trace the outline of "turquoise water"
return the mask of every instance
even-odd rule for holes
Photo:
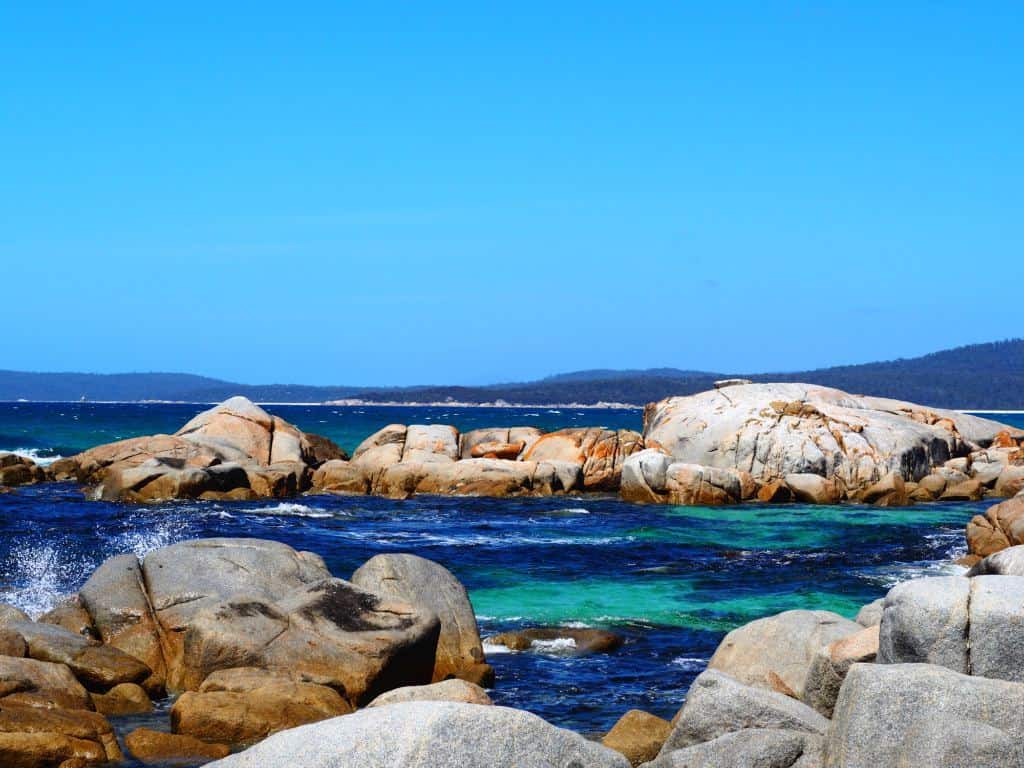
[[[606,627],[625,635],[626,644],[614,654],[577,658],[554,649],[507,654],[488,648],[498,676],[492,695],[497,702],[532,710],[554,723],[589,733],[605,730],[630,707],[671,716],[725,632],[751,619],[790,608],[826,608],[852,617],[860,605],[884,594],[893,583],[916,575],[957,572],[949,561],[963,551],[965,522],[989,503],[916,506],[905,510],[863,507],[749,506],[726,508],[634,506],[613,498],[579,497],[510,500],[424,497],[406,501],[361,497],[308,496],[284,502],[181,502],[143,506],[84,501],[78,489],[66,483],[22,488],[0,497],[0,599],[38,613],[78,587],[104,558],[129,550],[140,554],[182,539],[209,536],[253,536],[273,539],[322,554],[335,574],[345,578],[375,553],[409,551],[445,564],[467,585],[484,634],[545,623]],[[96,443],[137,434],[174,430],[201,407],[180,406],[0,404],[0,448],[22,448],[40,455],[69,454]],[[531,411],[498,409],[270,407],[304,429],[328,435],[351,450],[365,435],[389,422],[451,422],[463,427],[538,423],[546,428],[588,424],[639,428],[639,411]],[[150,724],[166,727],[165,717]]]

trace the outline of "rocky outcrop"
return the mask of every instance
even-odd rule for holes
[[[213,498],[282,497],[307,490],[311,473],[322,464],[347,458],[343,451],[326,438],[305,433],[277,416],[273,416],[243,397],[234,397],[198,415],[175,434],[138,437],[96,447],[54,465],[54,476],[73,476],[81,482],[94,487],[93,496],[107,500],[152,501],[175,498]]]
[[[212,764],[218,768],[274,768],[285,765],[301,765],[305,768],[329,768],[346,765],[387,768],[493,768],[497,765],[536,768],[626,768],[630,765],[622,755],[569,731],[557,728],[529,713],[502,707],[442,702],[413,702],[367,709],[345,716],[276,734],[252,748]]]
[[[831,388],[802,384],[739,384],[686,397],[673,397],[647,406],[644,419],[644,446],[670,458],[660,466],[652,457],[639,462],[630,477],[628,494],[637,500],[673,501],[658,490],[663,469],[679,464],[735,473],[747,473],[760,485],[784,483],[799,500],[815,503],[833,503],[846,497],[860,498],[866,494],[871,503],[896,505],[908,502],[903,481],[918,481],[953,458],[986,460],[982,478],[973,481],[983,490],[1000,475],[989,464],[1013,456],[1014,448],[993,449],[1004,453],[997,455],[987,450],[1010,427],[975,417],[882,398],[854,396]],[[730,494],[713,494],[709,498],[728,504]],[[645,486],[654,492],[654,498],[644,499]],[[786,495],[777,484],[772,495]]]
[[[485,660],[475,614],[465,587],[444,567],[427,559],[409,554],[384,554],[373,557],[353,574],[351,583],[370,592],[394,598],[429,610],[440,619],[440,631],[432,678],[435,682],[454,677],[485,685],[493,684],[494,671]]]
[[[640,434],[629,430],[612,430],[597,428],[569,428],[542,435],[524,453],[523,460],[538,462],[563,462],[579,465],[582,475],[582,490],[593,491],[613,491],[619,488],[623,462],[627,457],[643,449],[643,439]]]
[[[863,766],[917,766],[995,768],[1024,765],[1024,684],[962,675],[939,666],[920,664],[855,664],[850,670],[839,694],[827,740],[825,765],[829,768],[859,768]]]
[[[796,698],[803,699],[808,678],[818,650],[832,642],[854,634],[862,629],[860,625],[834,613],[823,611],[792,610],[751,622],[730,632],[723,640],[709,662],[708,668],[722,672],[745,684],[774,690]]]
[[[966,575],[970,577],[985,575],[1024,576],[1024,545],[1016,545],[987,556],[972,566]]]

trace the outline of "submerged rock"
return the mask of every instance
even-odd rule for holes
[[[529,713],[509,708],[445,702],[413,702],[366,709],[346,716],[276,734],[252,748],[212,764],[218,768],[277,768],[284,765],[300,765],[304,768],[338,768],[357,765],[361,768],[494,768],[501,765],[522,768],[628,768],[629,762],[621,755],[572,732],[555,727]]]
[[[595,653],[611,653],[623,645],[624,637],[606,630],[587,628],[559,627],[544,627],[511,631],[499,634],[488,638],[488,642],[495,645],[501,645],[515,651],[522,651],[534,648],[555,648],[568,651],[576,655],[587,655]],[[564,644],[559,646],[553,645],[560,642]]]

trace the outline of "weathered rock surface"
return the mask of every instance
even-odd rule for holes
[[[829,643],[860,631],[862,626],[834,613],[826,611],[792,610],[751,622],[730,632],[723,640],[709,662],[708,668],[730,675],[742,683],[778,691],[799,698],[803,697],[807,678],[818,650]]]
[[[460,435],[460,458],[490,458],[517,459],[542,436],[542,432],[534,427],[513,427],[509,428],[485,428],[468,431]],[[498,446],[505,446],[505,449],[499,452],[494,449]],[[519,447],[514,456],[510,453],[513,447]]]
[[[492,705],[492,701],[484,689],[478,685],[461,679],[454,678],[420,686],[408,686],[392,690],[379,695],[367,706],[372,707],[384,706],[413,701],[445,701],[481,705]]]
[[[604,737],[601,743],[605,746],[618,752],[628,759],[631,766],[638,766],[656,757],[672,730],[672,725],[666,720],[641,710],[634,709],[625,713]]]
[[[744,684],[725,674],[712,670],[707,670],[697,677],[689,690],[684,705],[674,720],[674,727],[662,750],[662,754],[714,739],[726,733],[752,728],[763,729],[787,729],[823,735],[828,727],[827,719],[806,705],[780,693]]]
[[[224,744],[208,743],[187,735],[167,733],[145,728],[138,728],[125,736],[125,743],[132,756],[146,764],[178,764],[214,760],[226,757],[230,752],[230,748]]]
[[[46,471],[30,459],[13,453],[5,452],[0,452],[0,486],[17,486],[41,482],[47,479]]]
[[[425,608],[440,619],[440,633],[432,678],[434,682],[454,677],[485,685],[493,683],[494,672],[485,659],[475,614],[466,589],[451,572],[435,562],[410,554],[382,554],[372,558],[353,573],[352,583],[370,592],[394,598],[409,604]]]
[[[354,462],[343,460],[331,460],[321,465],[314,473],[312,477],[312,485],[314,489],[325,492],[354,494],[365,494],[369,492],[369,478]]]
[[[724,469],[676,461],[659,450],[647,449],[632,454],[623,462],[620,493],[624,500],[641,503],[660,503],[709,506],[738,503],[745,498],[743,473],[732,469]]]
[[[829,768],[858,768],[872,766],[969,766],[973,768],[1001,768],[1024,765],[1024,685],[959,674],[937,666],[917,664],[855,664],[850,669],[840,692],[827,740],[825,765]]]
[[[249,744],[282,730],[349,713],[353,708],[337,691],[327,686],[301,681],[295,673],[276,673],[244,668],[219,671],[209,676],[197,692],[187,692],[181,695],[171,709],[172,731],[207,741],[237,745]]]
[[[523,454],[523,461],[543,462],[548,461],[562,461],[576,464],[581,467],[583,480],[583,491],[618,490],[624,459],[643,449],[643,440],[640,434],[629,430],[612,430],[597,428],[569,428],[542,435]]]
[[[916,481],[944,462],[990,444],[1005,425],[961,414],[880,398],[854,396],[841,391],[813,385],[780,383],[739,385],[689,396],[668,398],[645,409],[644,443],[647,448],[659,450],[681,463],[751,472],[754,478],[764,483],[794,475],[813,475],[836,481],[848,489],[865,489],[895,471],[904,479]]]
[[[646,768],[820,768],[823,738],[806,732],[775,729],[746,729],[725,734],[713,740],[660,755],[656,760],[646,764]]]
[[[499,765],[523,768],[626,768],[630,765],[622,755],[571,732],[554,727],[530,713],[501,707],[441,702],[416,702],[366,709],[347,716],[279,733],[250,749],[212,764],[218,768],[276,768],[283,765],[300,765],[304,768],[348,768],[357,764],[361,768],[494,768]]]
[[[896,586],[886,595],[880,631],[878,661],[882,664],[905,663],[925,663],[938,665],[963,673],[968,673],[968,652],[966,643],[969,619],[970,581],[962,577],[934,577],[913,580]]]

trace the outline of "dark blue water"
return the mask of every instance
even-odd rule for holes
[[[577,658],[557,650],[490,654],[498,679],[491,696],[499,703],[528,709],[557,724],[588,733],[606,730],[626,709],[640,708],[668,717],[678,708],[688,687],[726,631],[753,618],[794,607],[825,608],[852,616],[861,604],[880,596],[896,581],[920,574],[956,572],[949,561],[963,551],[963,524],[989,504],[921,505],[905,510],[863,507],[747,506],[732,508],[649,507],[592,497],[514,500],[425,498],[403,501],[358,497],[308,496],[286,502],[183,502],[146,506],[85,502],[74,485],[61,484],[22,488],[0,497],[0,598],[38,613],[81,585],[95,566],[114,553],[147,551],[182,539],[211,536],[252,536],[277,540],[321,554],[336,575],[345,577],[376,553],[413,552],[445,564],[468,586],[484,635],[522,626],[569,623],[611,628],[628,639],[615,654]],[[88,445],[134,434],[175,431],[199,406],[30,405],[0,405],[0,448],[28,448],[39,454],[72,453]],[[485,409],[275,407],[269,409],[309,430],[330,436],[350,449],[364,436],[387,422],[446,422],[463,427],[531,423],[550,428],[584,423],[639,428],[636,411],[536,411]]]

